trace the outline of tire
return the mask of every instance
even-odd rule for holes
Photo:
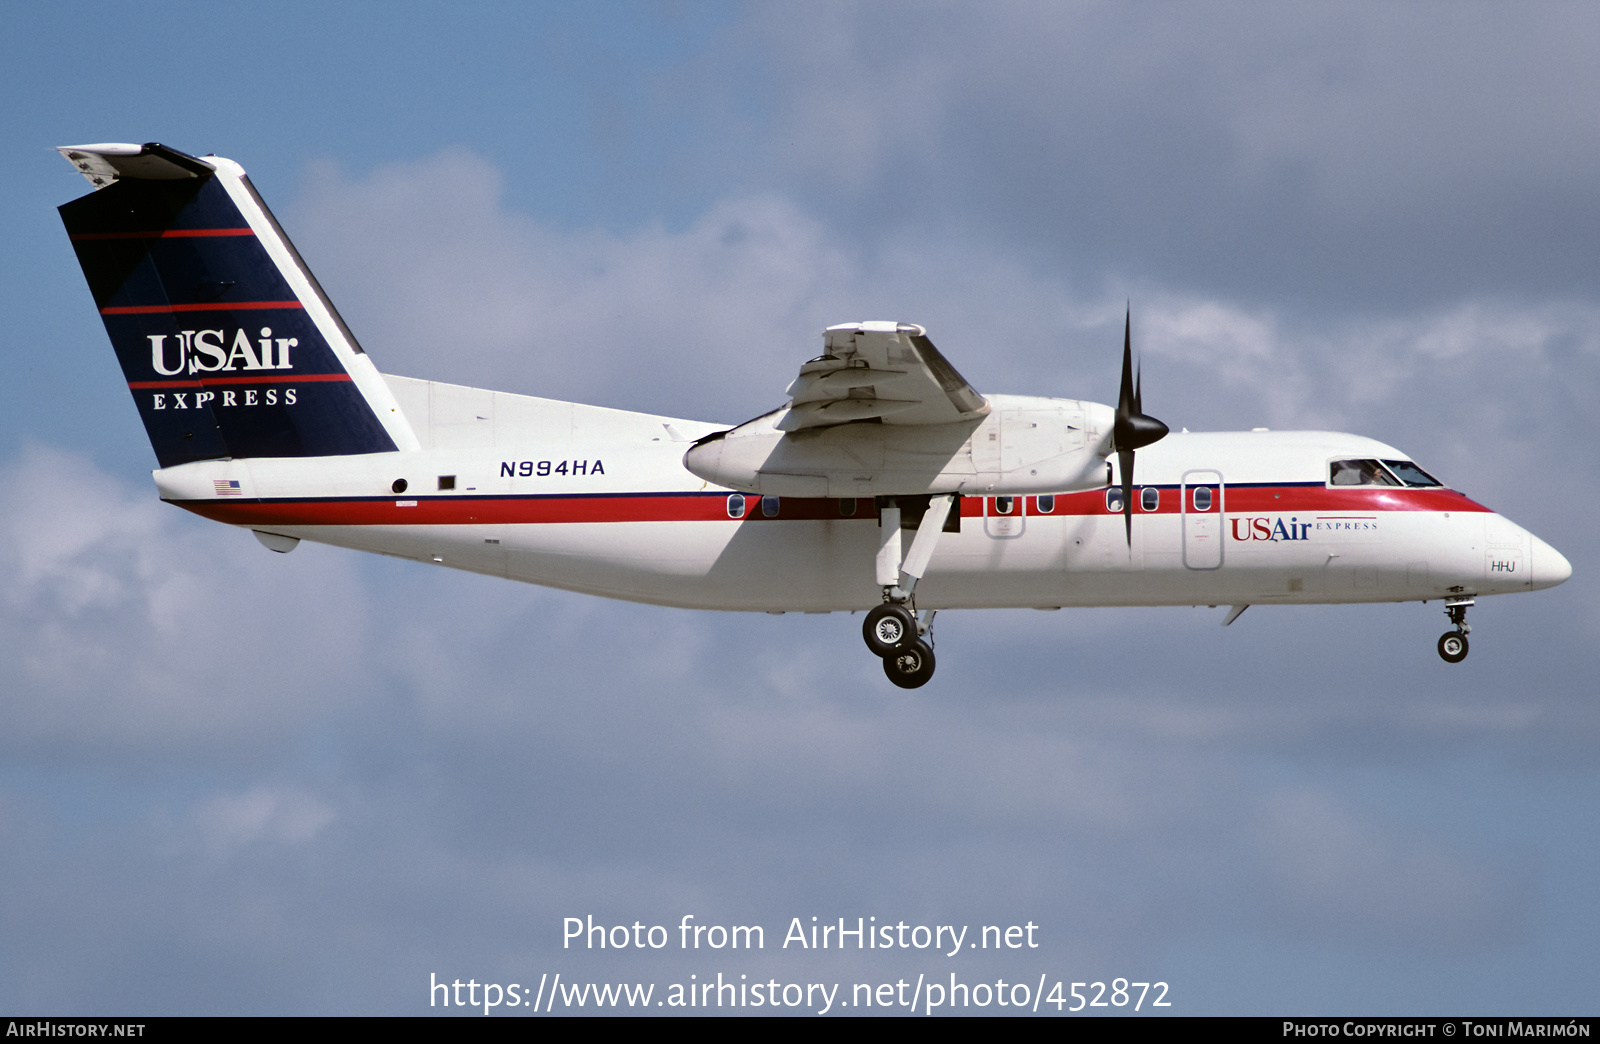
[[[935,658],[932,649],[919,638],[915,638],[883,658],[884,672],[893,684],[903,689],[915,689],[925,684],[932,678],[935,668]]]
[[[885,657],[918,637],[915,619],[911,612],[903,606],[889,603],[883,603],[869,611],[863,625],[863,637],[868,647],[875,656]]]
[[[1441,658],[1449,663],[1459,663],[1467,657],[1469,649],[1469,644],[1466,635],[1454,631],[1446,633],[1440,637],[1437,648]]]

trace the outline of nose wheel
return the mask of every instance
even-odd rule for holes
[[[1442,659],[1449,663],[1458,663],[1465,659],[1469,650],[1469,643],[1466,635],[1458,632],[1448,632],[1441,636],[1438,642],[1438,652]]]
[[[1466,622],[1466,609],[1476,603],[1472,600],[1468,599],[1446,603],[1445,612],[1451,623],[1455,625],[1455,630],[1447,632],[1438,639],[1437,650],[1441,658],[1448,663],[1459,663],[1467,657],[1469,649],[1468,634],[1471,628]]]

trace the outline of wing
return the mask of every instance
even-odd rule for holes
[[[893,425],[934,425],[981,418],[990,412],[990,406],[941,355],[919,325],[884,322],[865,322],[832,326],[825,331],[824,354],[805,363],[787,391],[792,400],[776,428],[788,432],[874,419]]]

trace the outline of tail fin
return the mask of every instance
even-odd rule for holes
[[[419,443],[383,379],[356,341],[238,164],[218,157],[199,159],[154,143],[145,145],[101,144],[58,149],[97,189],[59,209],[161,467],[212,458],[322,456],[416,449]]]

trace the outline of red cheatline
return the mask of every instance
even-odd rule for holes
[[[211,302],[187,304],[171,304],[136,306],[113,306],[100,309],[100,314],[105,315],[170,313],[179,312],[296,309],[304,308],[299,300],[285,301],[233,302]]]
[[[253,236],[255,231],[249,228],[221,228],[217,229],[176,229],[140,231],[87,233],[71,234],[70,239],[74,241],[99,240],[208,237]]]
[[[201,388],[219,385],[284,383],[337,382],[349,382],[353,379],[346,373],[306,374],[302,375],[284,374],[269,376],[241,376],[206,378],[202,380],[168,381],[150,381],[128,382],[128,388],[136,390],[178,388]]]
[[[214,501],[177,501],[178,505],[214,520],[243,525],[427,525],[530,524],[663,521],[703,521],[745,525],[808,521],[871,522],[877,515],[869,506],[852,517],[842,516],[838,500],[830,498],[783,498],[778,518],[765,518],[758,509],[737,520],[727,516],[725,496],[683,492],[655,494],[451,497],[418,497],[402,507],[391,498],[295,500],[219,504]],[[1397,511],[1488,511],[1460,494],[1420,488],[1393,502]],[[1057,495],[1057,515],[1105,515],[1103,490]],[[1315,501],[1330,491],[1314,487],[1279,487],[1284,494],[1295,493]],[[981,498],[964,498],[963,507]],[[1293,502],[1280,509],[1297,510]]]

